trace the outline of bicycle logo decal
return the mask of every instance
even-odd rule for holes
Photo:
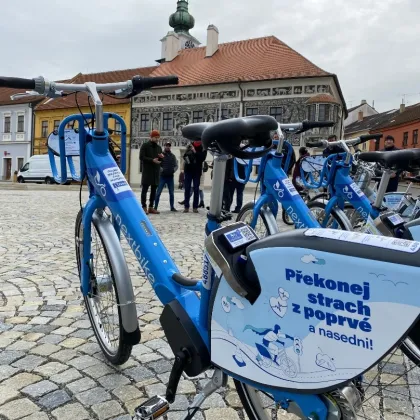
[[[346,194],[347,199],[351,200],[353,197],[353,193],[351,189],[346,185],[345,187],[344,185],[343,192],[345,196]]]
[[[106,185],[101,183],[101,179],[99,171],[97,171],[95,176],[94,177],[94,182],[97,187],[98,187],[100,192],[103,197],[106,197]]]
[[[284,189],[280,188],[282,187],[282,184],[277,180],[275,184],[273,186],[274,190],[278,193],[278,197],[281,198],[285,197],[284,196]]]

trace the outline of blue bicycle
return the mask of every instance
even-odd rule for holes
[[[182,130],[185,138],[202,141],[204,147],[214,155],[213,184],[206,233],[202,280],[187,279],[178,270],[125,179],[125,122],[116,114],[104,113],[98,92],[129,96],[151,87],[177,83],[177,77],[144,78],[136,77],[127,82],[108,84],[87,83],[80,85],[49,82],[41,78],[32,79],[0,78],[0,86],[34,90],[43,96],[56,97],[70,92],[86,92],[94,99],[96,114],[69,116],[60,124],[57,143],[48,146],[56,182],[66,182],[66,170],[58,177],[54,157],[59,154],[61,167],[68,161],[73,174],[81,181],[87,177],[90,198],[77,217],[75,237],[82,292],[93,328],[106,357],[114,363],[122,363],[140,337],[132,285],[120,242],[120,233],[125,236],[144,273],[164,307],[160,320],[175,357],[165,397],[157,395],[136,408],[135,419],[156,419],[167,412],[174,399],[181,375],[195,376],[214,368],[214,374],[186,409],[185,419],[192,419],[206,397],[227,383],[228,375],[233,379],[249,419],[270,419],[282,415],[283,410],[308,420],[352,420],[358,417],[375,418],[385,410],[381,399],[385,385],[372,378],[373,368],[380,360],[388,361],[395,357],[396,347],[420,315],[420,300],[417,296],[420,261],[420,243],[326,229],[301,229],[259,240],[252,228],[242,222],[221,226],[228,215],[222,213],[223,182],[228,154],[243,159],[263,157],[272,150],[271,132],[278,127],[273,117],[257,116],[187,126]],[[110,118],[116,119],[122,126],[121,171],[109,152],[107,126]],[[96,122],[92,128],[79,130],[79,146],[66,143],[65,126],[71,121],[78,121],[81,128],[86,117]],[[404,277],[405,286],[396,294],[394,286],[370,277],[384,272],[392,279]],[[284,179],[269,179],[276,193],[283,187],[291,202],[296,195]],[[73,164],[73,157],[80,154],[80,170],[78,175]],[[400,317],[387,317],[390,306]],[[273,169],[272,177],[280,173]],[[245,139],[246,148],[240,146]]]
[[[276,151],[268,154],[261,159],[257,177],[253,179],[250,178],[255,161],[240,162],[247,165],[245,172],[245,179],[240,179],[238,172],[239,161],[235,160],[234,167],[236,179],[240,182],[245,183],[249,182],[260,183],[260,196],[256,202],[249,202],[243,207],[237,217],[237,221],[243,221],[250,225],[261,236],[271,235],[280,232],[276,220],[278,212],[278,203],[282,206],[283,213],[287,213],[289,219],[296,228],[320,227],[319,223],[308,209],[307,203],[293,185],[283,168],[288,168],[291,154],[293,153],[292,145],[285,141],[284,133],[288,134],[292,133],[297,134],[317,127],[331,127],[333,122],[306,122],[287,124],[278,124],[277,131],[279,138]],[[334,207],[331,212],[329,227],[351,230],[350,223],[342,210]]]

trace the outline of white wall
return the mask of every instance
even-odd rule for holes
[[[379,113],[368,104],[367,103],[360,106],[351,112],[349,114],[347,118],[345,119],[344,124],[345,127],[350,124],[357,121],[359,112],[363,112],[363,116],[365,117],[377,114]]]

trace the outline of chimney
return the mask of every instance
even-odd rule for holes
[[[400,105],[400,113],[403,113],[405,110],[405,104],[403,103],[401,104]]]
[[[367,101],[365,100],[361,100],[361,105],[363,105],[367,103]]]
[[[359,111],[358,114],[358,121],[363,121],[363,111]]]
[[[169,62],[176,58],[178,54],[180,48],[180,44],[179,37],[176,33],[172,31],[173,32],[168,32],[168,33],[163,42],[162,49],[163,57],[165,61]]]
[[[207,38],[206,53],[206,57],[210,57],[214,55],[218,49],[218,45],[219,31],[216,26],[212,25],[212,24],[208,26],[207,31]]]

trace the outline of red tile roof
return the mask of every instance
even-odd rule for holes
[[[401,125],[409,124],[416,121],[420,121],[420,103],[410,106],[406,107],[404,111],[396,113],[395,116],[377,127],[375,127],[375,131],[380,129],[393,127]]]
[[[156,69],[156,65],[151,67],[139,68],[123,70],[118,70],[99,73],[83,74],[79,74],[72,79],[70,83],[81,84],[89,81],[99,83],[108,83],[124,81],[131,79],[134,75],[147,76]],[[68,108],[73,108],[77,106],[76,104],[75,95],[53,99],[48,98],[36,107],[36,110],[44,110]],[[130,99],[120,99],[104,96],[103,101],[104,106],[105,105],[126,103],[130,103]],[[79,93],[77,98],[78,100],[79,106],[88,106],[88,98],[86,94]]]
[[[231,42],[219,45],[218,51],[210,58],[205,57],[206,51],[205,47],[181,50],[178,56],[172,62],[163,62],[150,76],[157,76],[176,74],[180,79],[180,86],[199,85],[244,81],[254,81],[332,75],[318,67],[274,36],[260,38]]]
[[[307,100],[306,103],[334,103],[336,104],[340,102],[335,98],[332,95],[323,93],[324,94],[319,94],[312,97]]]

